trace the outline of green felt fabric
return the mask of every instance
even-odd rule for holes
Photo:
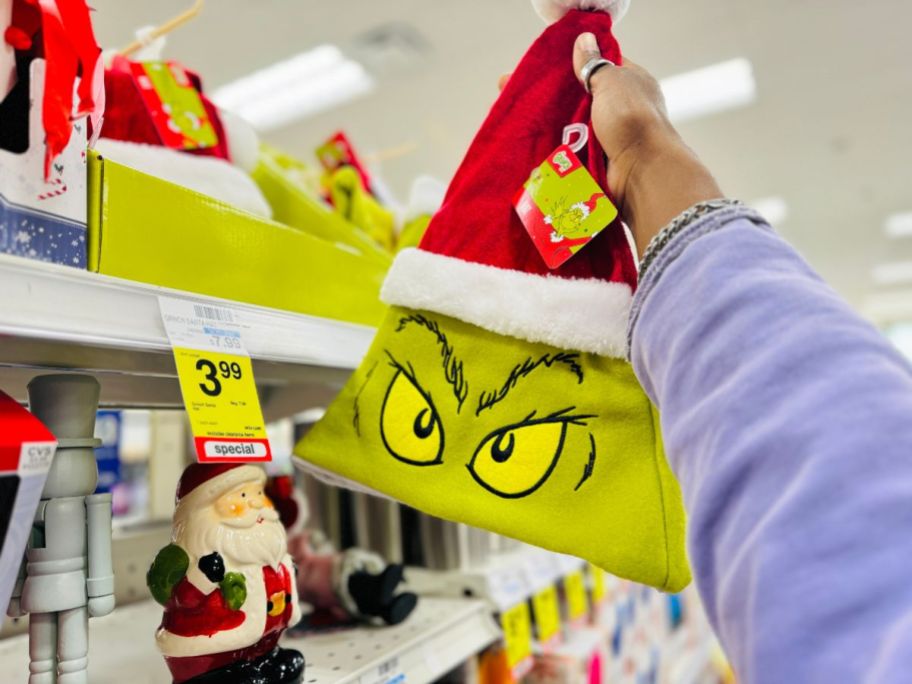
[[[691,580],[684,547],[684,514],[679,489],[664,458],[656,413],[626,361],[557,349],[502,336],[444,316],[392,307],[364,361],[321,420],[296,447],[296,457],[395,498],[429,514],[486,528],[539,546],[585,558],[613,574],[670,591],[680,591]]]

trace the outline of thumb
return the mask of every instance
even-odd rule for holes
[[[593,33],[587,32],[579,35],[574,45],[573,58],[574,71],[578,79],[582,82],[581,72],[584,66],[593,59],[598,59],[602,57],[601,52],[596,37]]]

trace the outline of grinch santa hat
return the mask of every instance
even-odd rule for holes
[[[195,463],[186,468],[177,485],[175,505],[201,505],[212,502],[224,494],[243,484],[254,482],[265,484],[266,474],[261,468],[247,464],[237,463],[219,463],[215,464]]]
[[[551,270],[517,214],[513,202],[533,172],[557,154],[567,131],[584,131],[586,140],[576,154],[600,188],[608,194],[605,156],[591,128],[591,98],[575,75],[572,58],[575,41],[584,32],[594,33],[605,57],[618,64],[622,58],[611,28],[626,2],[536,2],[542,16],[560,19],[545,30],[521,60],[475,138],[418,247],[399,252],[380,294],[390,309],[364,359],[324,416],[296,446],[296,464],[325,479],[390,496],[433,516],[479,526],[535,545],[586,559],[618,576],[676,592],[689,582],[680,491],[664,457],[657,414],[626,360],[626,329],[638,273],[623,225],[616,220],[560,265]]]
[[[580,123],[589,128],[588,142],[578,155],[601,187],[607,189],[606,160],[590,124],[591,99],[578,82],[572,63],[572,51],[576,38],[585,31],[596,33],[605,57],[620,64],[620,49],[611,32],[614,16],[621,16],[628,3],[583,0],[556,2],[535,1],[536,8],[544,18],[561,20],[545,31],[519,64],[468,151],[449,188],[443,204],[417,248],[403,250],[395,260],[380,294],[387,304],[446,315],[496,333],[571,350],[619,358],[626,356],[626,326],[638,273],[623,227],[618,219],[578,253],[555,270],[549,270],[513,207],[513,198],[536,168],[562,143],[566,126]],[[572,7],[608,10],[599,12],[575,11]]]

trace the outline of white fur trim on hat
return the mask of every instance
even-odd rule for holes
[[[588,352],[625,359],[627,350],[626,331],[633,294],[629,285],[596,279],[572,279],[549,275],[542,276],[475,263],[418,249],[405,249],[396,257],[381,291],[381,299],[387,304],[428,311],[452,317],[496,333],[573,351]]]
[[[531,0],[537,13],[548,23],[554,23],[560,19],[569,11],[574,9],[589,10],[600,10],[609,13],[615,22],[620,21],[629,8],[630,0]]]

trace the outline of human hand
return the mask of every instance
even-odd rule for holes
[[[698,202],[721,197],[722,193],[709,172],[681,138],[669,120],[659,83],[645,69],[625,59],[622,65],[600,67],[590,78],[593,129],[608,159],[608,184],[624,219],[633,233],[641,255],[652,237],[677,215]],[[573,62],[577,77],[588,61],[602,57],[596,38],[591,32],[579,35],[574,47]]]

